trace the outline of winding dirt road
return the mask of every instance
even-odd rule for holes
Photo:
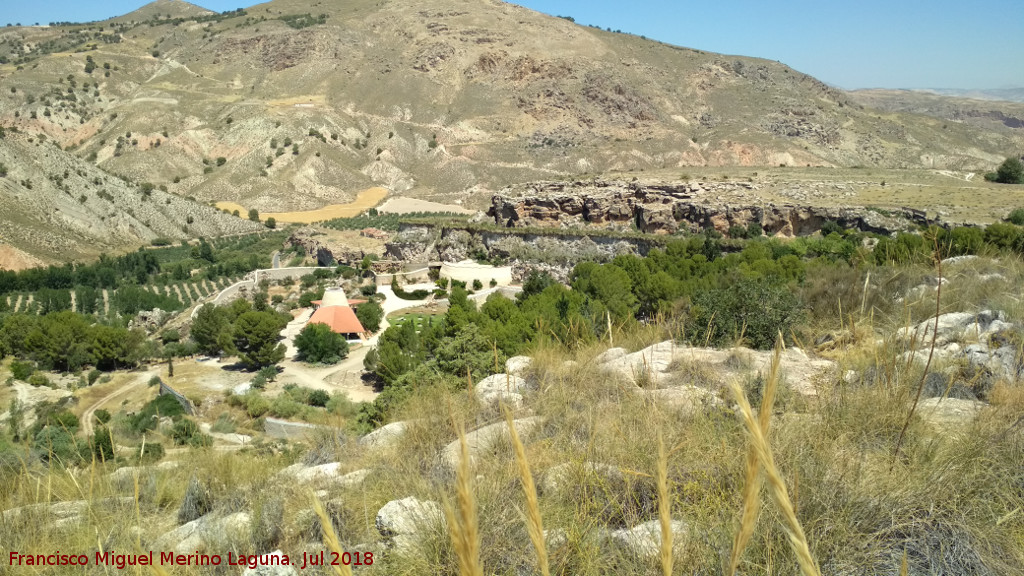
[[[102,398],[90,406],[83,412],[81,417],[82,429],[83,434],[88,437],[92,435],[94,426],[95,412],[105,404],[120,397],[128,394],[140,387],[146,385],[152,377],[158,375],[158,372],[154,370],[141,373],[137,375],[135,379],[107,395]]]

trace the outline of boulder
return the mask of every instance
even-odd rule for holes
[[[444,524],[444,515],[441,507],[437,502],[426,500],[421,501],[414,497],[408,497],[403,499],[391,501],[384,505],[378,512],[375,519],[376,529],[387,539],[391,547],[401,550],[408,550],[414,548],[423,532],[432,530]]]
[[[610,539],[627,554],[644,561],[653,561],[659,557],[662,541],[661,526],[659,520],[653,520],[628,529],[620,529],[611,532]],[[688,533],[686,525],[681,521],[673,520],[670,524],[673,548],[678,548]]]
[[[986,405],[983,401],[953,398],[927,398],[921,400],[918,405],[917,412],[923,420],[941,429],[971,423]]]
[[[369,448],[387,448],[395,445],[408,429],[409,423],[404,421],[399,421],[388,424],[377,429],[360,438],[358,441],[359,445]]]
[[[474,386],[474,392],[480,402],[489,406],[498,405],[501,401],[515,408],[521,407],[523,397],[522,395],[527,389],[527,383],[523,378],[509,374],[494,374],[482,380]]]
[[[661,380],[662,376],[668,369],[673,359],[673,354],[676,348],[673,341],[665,341],[648,347],[636,352],[605,361],[600,364],[602,368],[620,375],[630,381],[639,384],[652,381],[656,383]]]
[[[653,390],[645,390],[641,392],[656,403],[676,410],[687,415],[693,415],[699,413],[708,408],[718,406],[724,406],[724,402],[707,389],[689,385]]]
[[[945,313],[939,316],[937,328],[934,317],[924,321],[913,327],[900,329],[897,333],[897,337],[904,340],[914,339],[920,347],[930,347],[933,333],[937,334],[936,339],[936,346],[942,346],[955,341],[985,341],[986,337],[1001,331],[1013,329],[1013,325],[1004,321],[1004,313],[996,311],[987,310],[976,313],[962,312]]]
[[[628,353],[624,348],[614,347],[606,350],[595,357],[594,360],[597,364],[604,364],[623,357]]]
[[[208,514],[182,525],[158,538],[154,545],[154,550],[173,551],[178,554],[186,554],[205,549],[207,544],[219,546],[229,545],[249,539],[250,521],[250,515],[245,512],[238,512],[227,515],[215,513]]]
[[[479,455],[489,450],[499,442],[511,440],[508,427],[505,421],[500,421],[465,434],[471,467]],[[453,470],[457,467],[461,452],[460,441],[456,439],[445,447],[441,452],[440,456],[441,464]],[[544,422],[542,417],[535,416],[512,421],[513,425],[521,439],[528,436]]]
[[[532,363],[532,358],[525,356],[512,356],[505,362],[506,372],[509,374],[520,377],[525,377]]]

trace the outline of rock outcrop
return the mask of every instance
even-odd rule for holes
[[[693,232],[712,228],[725,235],[736,226],[745,230],[758,226],[768,235],[787,237],[808,235],[818,231],[825,222],[834,221],[842,227],[888,235],[898,231],[912,229],[922,223],[931,222],[923,211],[905,208],[885,212],[861,207],[833,207],[770,203],[746,204],[720,201],[721,194],[758,190],[759,184],[746,182],[694,183],[633,182],[594,180],[567,182],[541,182],[507,187],[494,196],[488,214],[496,224],[508,227],[573,227],[588,225],[617,229],[630,229],[633,225],[644,233],[671,234],[683,229]]]
[[[318,265],[327,266],[342,264],[353,266],[359,264],[367,254],[378,258],[384,255],[384,249],[367,251],[350,246],[338,241],[333,241],[321,232],[311,228],[299,228],[284,243],[285,249],[297,246],[301,247],[308,256],[316,258]]]

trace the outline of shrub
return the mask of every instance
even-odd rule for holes
[[[372,300],[359,306],[355,312],[358,319],[365,329],[371,332],[376,332],[379,328],[384,314],[381,305],[375,301]]]
[[[342,335],[335,333],[328,325],[316,323],[306,325],[295,339],[295,344],[300,356],[304,361],[316,363],[335,363],[344,358],[348,355],[348,343]]]
[[[481,290],[483,287],[483,283],[478,279],[474,279],[472,283],[472,286],[474,290]]]
[[[754,348],[767,349],[773,345],[779,332],[787,336],[802,316],[802,310],[796,296],[784,285],[774,284],[762,279],[741,279],[724,287],[701,292],[694,298],[693,325],[709,328],[712,343],[723,345],[742,335]]]
[[[100,370],[96,369],[92,369],[88,374],[87,379],[88,385],[91,386],[99,379],[102,374]]]
[[[95,419],[99,424],[104,425],[108,423],[111,419],[111,415],[108,410],[102,409],[98,409],[94,414]]]
[[[1005,220],[1019,226],[1024,226],[1024,208],[1018,208],[1009,213]]]
[[[181,418],[172,428],[170,435],[176,445],[187,445],[195,447],[211,445],[212,441],[210,437],[202,433],[199,425],[193,420],[189,418]]]
[[[91,439],[90,446],[92,455],[97,461],[104,462],[112,460],[115,454],[113,441],[110,430],[104,426],[100,426],[95,429],[95,433]]]
[[[51,382],[44,374],[36,372],[32,374],[27,380],[28,384],[34,387],[53,387]]]
[[[255,419],[265,415],[270,409],[270,403],[264,398],[258,394],[246,394],[246,412],[249,417]]]
[[[993,181],[1006,184],[1024,184],[1024,165],[1019,158],[1011,157],[1005,160],[998,168],[996,172]],[[986,175],[986,179],[989,179],[989,175]]]
[[[13,361],[10,368],[13,377],[17,380],[27,381],[30,376],[35,372],[35,367],[33,363],[25,361]]]
[[[317,389],[312,391],[307,398],[307,405],[319,407],[325,407],[330,400],[330,395],[325,391]]]

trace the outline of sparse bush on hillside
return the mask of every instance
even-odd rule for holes
[[[988,173],[984,176],[986,180],[1006,184],[1024,184],[1024,164],[1019,157],[1009,157],[998,168],[995,172]]]

